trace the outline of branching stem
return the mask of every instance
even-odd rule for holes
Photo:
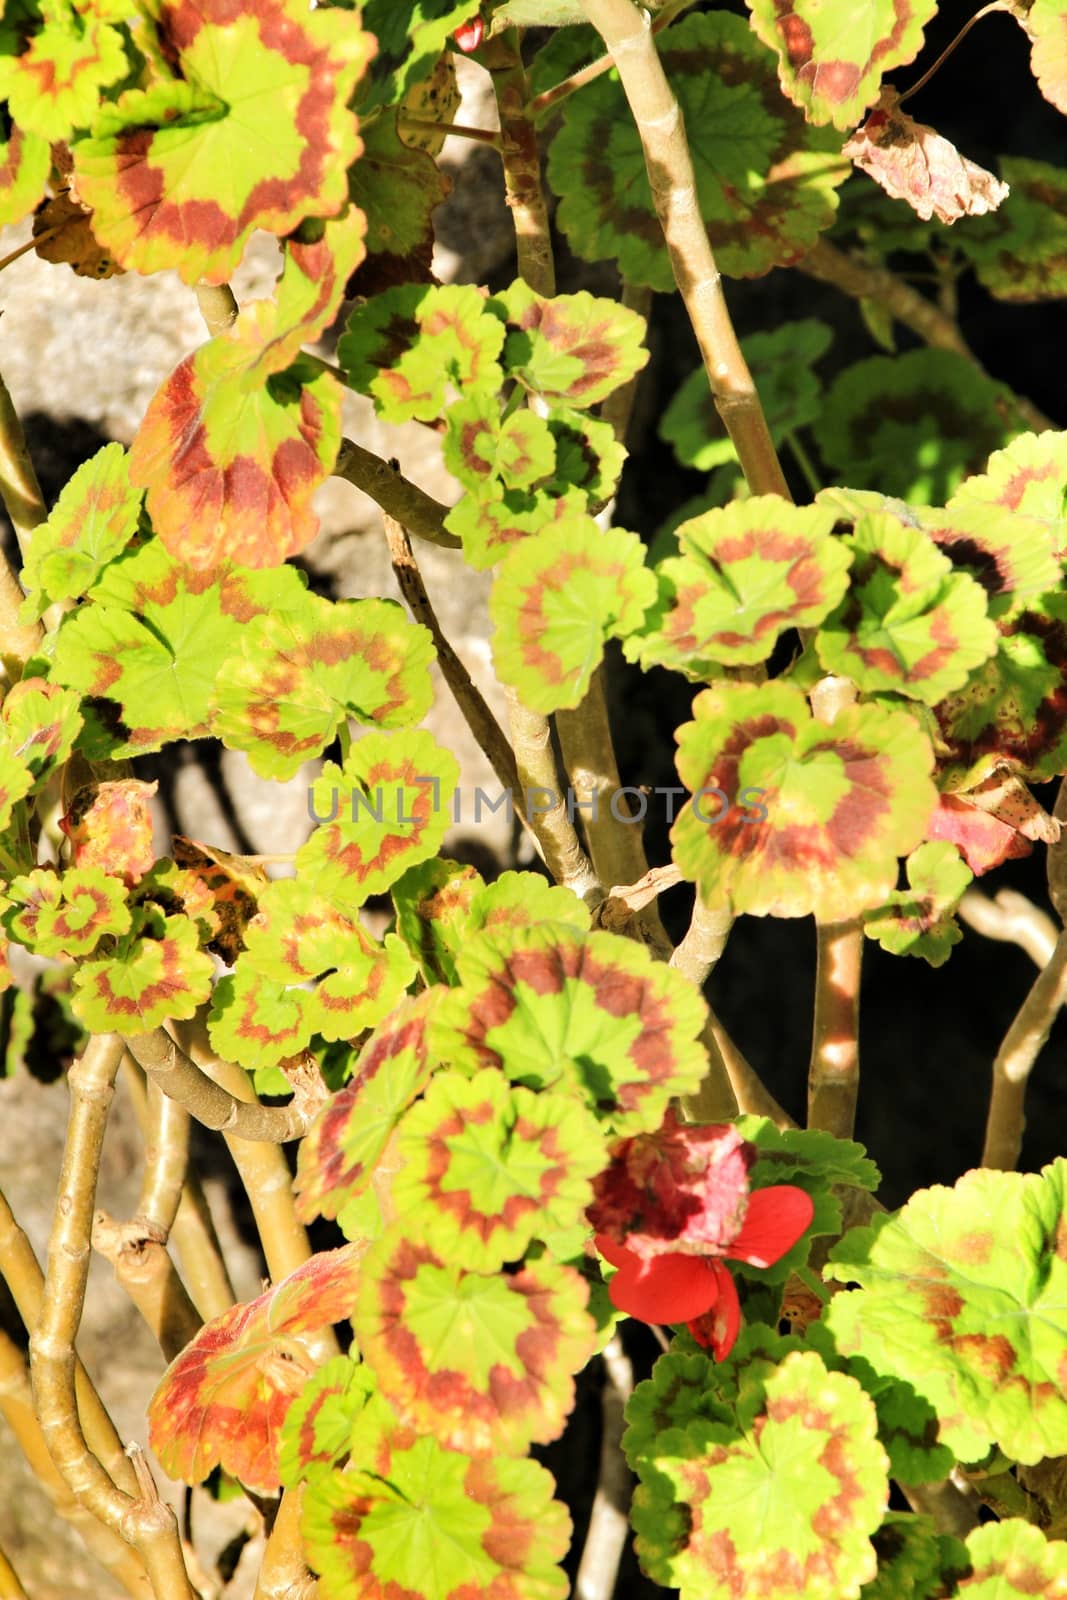
[[[43,1435],[55,1465],[82,1504],[140,1552],[158,1600],[196,1600],[186,1572],[175,1518],[171,1508],[160,1501],[147,1471],[134,1473],[138,1492],[132,1496],[118,1487],[88,1442],[82,1428],[76,1395],[74,1343],[81,1318],[88,1273],[93,1209],[107,1114],[124,1046],[117,1035],[94,1036],[69,1074],[71,1107],[39,1317],[30,1336],[31,1372],[35,1404]]]
[[[443,548],[461,548],[461,539],[445,530],[444,521],[450,508],[436,500],[403,476],[395,463],[386,461],[345,437],[332,474],[349,482],[369,496],[379,507],[397,520],[415,537]]]
[[[599,31],[618,71],[643,146],[650,185],[676,281],[694,329],[716,405],[733,443],[752,494],[777,494],[789,500],[789,492],[756,390],[732,325],[700,207],[682,112],[665,75],[652,35],[649,15],[630,0],[581,0],[585,16]]]
[[[1061,1007],[1067,1000],[1067,929],[1060,933],[1051,957],[1036,980],[1011,1025],[994,1061],[992,1089],[981,1162],[982,1167],[1013,1170],[1018,1161],[1025,1124],[1024,1102],[1028,1078]]]
[[[317,1072],[297,1076],[293,1101],[282,1107],[268,1107],[244,1102],[207,1077],[162,1027],[148,1034],[138,1035],[128,1040],[129,1052],[163,1093],[180,1103],[199,1123],[238,1139],[283,1143],[303,1137],[322,1104],[322,1095],[316,1091]]]

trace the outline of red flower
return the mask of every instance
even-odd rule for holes
[[[477,16],[463,24],[456,30],[453,36],[455,43],[462,52],[471,53],[477,50],[483,41],[484,33],[484,24],[481,16]]]
[[[730,1125],[702,1126],[679,1124],[670,1112],[657,1133],[620,1141],[609,1168],[596,1179],[590,1213],[600,1254],[619,1269],[609,1283],[610,1299],[619,1310],[648,1323],[687,1322],[694,1337],[722,1360],[732,1347],[740,1329],[741,1313],[737,1290],[723,1257],[765,1268],[780,1259],[797,1241],[813,1219],[812,1197],[794,1185],[778,1185],[747,1192],[747,1171],[756,1153]]]

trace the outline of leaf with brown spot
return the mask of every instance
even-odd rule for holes
[[[677,771],[692,795],[672,828],[673,857],[685,877],[697,883],[708,902],[756,915],[803,916],[814,912],[827,921],[843,920],[884,902],[897,884],[897,859],[921,843],[938,795],[930,776],[935,758],[929,741],[909,713],[867,704],[849,707],[828,724],[814,719],[798,687],[775,681],[762,685],[725,684],[702,692],[693,703],[695,719],[678,729]]]
[[[420,721],[433,701],[429,669],[436,653],[428,628],[410,621],[397,601],[373,599],[330,602],[308,592],[288,615],[263,614],[239,634],[238,649],[224,662],[215,682],[211,715],[211,729],[227,747],[247,751],[252,769],[262,776],[282,780],[295,776],[304,762],[322,754],[349,716],[377,728],[400,728]]]
[[[813,127],[780,93],[773,57],[764,50],[742,18],[718,11],[684,18],[663,35],[658,51],[682,112],[693,157],[699,206],[719,268],[732,276],[757,276],[800,260],[835,219],[838,186],[851,170],[834,132]],[[676,284],[653,201],[640,137],[615,74],[605,74],[565,101],[562,127],[549,149],[548,172],[552,190],[560,196],[557,220],[573,250],[585,260],[611,260],[629,282],[673,294]]]
[[[535,1089],[565,1087],[579,1094],[598,1118],[619,1133],[650,1131],[659,1125],[670,1097],[691,1092],[707,1067],[699,1037],[706,1013],[698,993],[672,969],[654,961],[643,946],[608,932],[587,933],[565,924],[544,923],[534,927],[492,926],[468,943],[456,959],[462,986],[447,993],[430,1028],[431,1048],[439,1058],[468,1072],[495,1065],[513,1082]]]
[[[355,17],[327,8],[309,12],[295,0],[248,0],[236,9],[226,0],[164,0],[151,13],[158,47],[177,76],[122,93],[116,102],[96,106],[90,135],[72,144],[78,197],[94,211],[94,231],[123,267],[146,274],[173,267],[187,284],[225,282],[241,259],[248,238],[256,227],[287,235],[308,216],[335,216],[347,202],[347,170],[362,148],[349,103],[375,48]]]
[[[357,1340],[382,1392],[404,1422],[451,1448],[479,1455],[512,1454],[559,1437],[574,1402],[573,1373],[581,1369],[596,1347],[595,1326],[587,1311],[588,1288],[581,1274],[544,1256],[513,1272],[471,1273],[410,1238],[405,1221],[399,1220],[373,1245],[363,1261],[358,1298],[353,1317]]]
[[[635,1461],[641,1483],[634,1496],[633,1515],[637,1552],[645,1571],[659,1583],[680,1588],[682,1600],[729,1600],[741,1594],[802,1595],[808,1600],[839,1600],[875,1576],[877,1561],[869,1538],[881,1521],[888,1496],[887,1458],[878,1441],[875,1406],[855,1378],[826,1370],[817,1353],[795,1349],[761,1378],[755,1378],[729,1420],[699,1418],[661,1433]]]
[[[372,732],[355,741],[343,768],[327,762],[312,789],[308,807],[319,826],[296,854],[297,871],[338,908],[355,910],[371,895],[386,891],[406,870],[436,854],[451,820],[451,801],[459,776],[459,762],[423,729],[394,734]]]
[[[756,35],[779,55],[779,78],[783,92],[815,123],[831,122],[842,130],[856,125],[865,109],[877,99],[882,76],[913,61],[922,47],[924,28],[937,11],[937,0],[867,0],[859,7],[851,0],[748,0]]]
[[[941,1418],[940,1438],[964,1461],[980,1460],[994,1444],[1023,1464],[1067,1452],[1067,1264],[1057,1252],[1057,1238],[1064,1221],[1067,1162],[1058,1160],[1035,1175],[984,1169],[966,1173],[952,1189],[939,1186],[919,1191],[896,1216],[879,1218],[873,1227],[852,1230],[833,1250],[825,1274],[860,1288],[833,1296],[823,1318],[842,1354],[861,1353],[878,1371],[904,1379],[933,1404]]]
[[[150,1442],[168,1476],[189,1483],[202,1482],[217,1464],[251,1490],[268,1495],[279,1489],[278,1446],[286,1413],[313,1373],[316,1363],[301,1338],[347,1319],[356,1298],[361,1247],[352,1244],[317,1254],[251,1302],[237,1304],[208,1323],[168,1367],[148,1407]]]

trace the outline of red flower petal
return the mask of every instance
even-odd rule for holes
[[[750,1192],[744,1224],[725,1252],[727,1257],[743,1261],[760,1268],[770,1266],[790,1250],[811,1223],[814,1213],[812,1197],[805,1191],[793,1185],[775,1185]]]
[[[700,1315],[714,1307],[720,1291],[719,1263],[713,1259],[679,1254],[661,1256],[645,1260],[637,1257],[623,1247],[611,1244],[611,1254],[602,1250],[608,1260],[624,1258],[618,1270],[609,1283],[609,1295],[616,1308],[644,1322],[669,1324],[683,1322]]]
[[[478,16],[463,24],[456,30],[453,37],[459,49],[465,53],[472,53],[480,47],[484,36],[484,24],[482,18]]]
[[[712,1263],[718,1284],[719,1294],[715,1306],[701,1316],[688,1322],[689,1331],[697,1342],[705,1348],[710,1348],[716,1361],[722,1361],[729,1353],[737,1339],[742,1319],[740,1303],[735,1284],[729,1272],[719,1261]]]

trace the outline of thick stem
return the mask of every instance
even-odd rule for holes
[[[345,437],[332,474],[349,482],[369,496],[379,507],[397,520],[415,537],[443,548],[461,549],[461,539],[445,530],[444,521],[450,508],[438,501],[404,477],[392,462],[388,462]]]
[[[858,1038],[860,983],[864,938],[861,922],[854,920],[817,926],[817,962],[815,1008],[812,1049],[808,1082],[808,1127],[826,1130],[845,1140],[853,1137],[859,1082],[859,1055]]]
[[[226,1143],[247,1194],[271,1278],[276,1282],[310,1259],[312,1252],[307,1232],[297,1218],[289,1168],[280,1145],[246,1140],[227,1134]],[[236,1098],[258,1108],[254,1090],[242,1068],[219,1059],[211,1048],[203,1015],[188,1022],[171,1024],[182,1045],[200,1070],[210,1076]],[[307,1336],[306,1345],[317,1360],[325,1360],[338,1353],[338,1345],[331,1328]]]
[[[574,813],[581,816],[596,876],[605,888],[635,884],[649,871],[643,840],[642,823],[630,808],[630,801],[620,793],[621,783],[610,726],[605,687],[605,671],[602,664],[593,674],[587,694],[577,709],[557,712],[556,723],[562,759],[568,777]],[[651,943],[659,943],[666,954],[670,950],[654,901],[637,916],[638,925],[645,927]]]
[[[23,429],[7,386],[0,375],[0,494],[25,559],[29,535],[48,515],[41,488],[27,448]]]
[[[613,68],[614,63],[610,55],[604,55],[576,72],[551,89],[543,92],[530,102],[530,114],[537,120],[570,95]],[[652,23],[652,31],[655,35],[668,26],[682,13],[694,4],[696,0],[668,0],[657,13]]]
[[[142,1217],[128,1223],[118,1223],[101,1210],[95,1216],[92,1234],[93,1248],[113,1265],[116,1278],[140,1313],[159,1345],[168,1363],[193,1339],[203,1324],[162,1242]]]
[[[235,323],[239,314],[238,304],[229,283],[214,285],[202,282],[196,285],[195,292],[199,310],[210,334],[214,337],[225,335]]]
[[[154,1082],[147,1086],[147,1102],[149,1125],[145,1146],[145,1165],[137,1214],[154,1228],[162,1244],[166,1243],[178,1212],[184,1188],[188,1163],[190,1131],[190,1115],[182,1106],[162,1092]]]
[[[129,1052],[162,1092],[184,1106],[193,1117],[207,1127],[242,1140],[283,1143],[303,1137],[326,1097],[317,1071],[295,1075],[293,1102],[281,1107],[267,1107],[245,1101],[206,1076],[161,1026],[153,1032],[128,1039]]]
[[[257,1580],[254,1600],[310,1600],[317,1590],[317,1581],[309,1571],[304,1557],[300,1526],[302,1486],[283,1493],[276,1518],[267,1543]]]
[[[670,959],[670,964],[682,973],[700,991],[723,953],[734,919],[732,911],[727,907],[709,907],[698,890],[695,900],[689,928]]]
[[[513,751],[492,711],[475,685],[467,669],[443,633],[429,598],[406,532],[402,525],[386,513],[383,518],[393,569],[403,596],[415,620],[428,628],[433,637],[439,667],[463,717],[505,791],[516,794],[520,784]]]
[[[34,1412],[29,1370],[23,1353],[9,1336],[0,1329],[0,1413],[13,1435],[38,1483],[48,1497],[54,1511],[79,1534],[92,1554],[134,1600],[150,1600],[151,1592],[144,1566],[134,1551],[79,1504],[52,1462]]]
[[[170,1232],[171,1242],[179,1252],[184,1279],[197,1310],[205,1322],[219,1315],[234,1304],[236,1298],[207,1202],[195,1172],[187,1167],[182,1194]],[[124,1075],[138,1121],[146,1141],[150,1136],[147,1084],[144,1072],[127,1052],[123,1064]],[[162,1096],[163,1100],[177,1111],[184,1110]]]
[[[565,803],[564,790],[551,741],[551,729],[547,718],[526,708],[515,691],[509,688],[506,692],[511,737],[519,778],[518,802],[538,842],[545,864],[556,880],[594,908],[604,899],[604,889],[582,847]]]
[[[628,0],[581,0],[586,19],[596,27],[613,58],[642,142],[652,195],[668,249],[674,274],[695,333],[716,405],[733,442],[752,494],[776,494],[789,499],[789,492],[754,385],[733,328],[699,204],[694,173],[681,110],[669,84],[655,46],[648,13]]]
[[[914,1512],[932,1517],[938,1533],[950,1535],[962,1541],[979,1523],[980,1501],[973,1491],[966,1493],[950,1480],[937,1483],[916,1485],[900,1485],[901,1491]]]
[[[146,1470],[134,1469],[139,1491],[134,1498],[117,1487],[83,1434],[76,1397],[74,1344],[81,1318],[89,1265],[92,1216],[107,1114],[124,1046],[118,1035],[94,1036],[69,1075],[71,1105],[66,1144],[59,1181],[40,1314],[30,1338],[31,1372],[36,1410],[52,1460],[81,1503],[140,1552],[158,1600],[197,1600],[187,1578],[174,1513],[160,1501]]]
[[[633,1482],[621,1445],[625,1422],[625,1406],[633,1390],[632,1366],[616,1333],[601,1353],[606,1376],[601,1400],[602,1426],[598,1483],[574,1590],[575,1600],[613,1600],[619,1564],[629,1533],[629,1513]]]
[[[30,533],[48,516],[44,500],[26,445],[22,428],[7,387],[0,375],[0,494],[25,560]],[[0,657],[11,680],[21,676],[21,670],[41,645],[43,631],[39,623],[22,623],[19,618],[25,595],[6,557],[0,554]]]
[[[720,1038],[728,1043],[730,1049],[734,1048],[709,1007],[708,1019],[700,1037],[708,1056],[708,1070],[697,1091],[693,1094],[681,1097],[687,1119],[701,1123],[716,1123],[730,1120],[738,1114],[739,1106],[727,1064],[727,1056]]]
[[[986,376],[985,370],[964,338],[956,322],[939,307],[887,268],[866,263],[856,254],[843,252],[825,239],[821,239],[797,265],[800,270],[822,282],[829,283],[857,300],[873,300],[886,307],[897,320],[909,328],[931,347],[951,351],[965,358],[979,374]],[[1025,397],[1014,395],[1016,411],[1031,430],[1041,432],[1053,429],[1056,425]]]
[[[43,1302],[44,1276],[28,1239],[17,1223],[4,1196],[0,1192],[0,1274],[7,1284],[25,1326],[32,1330],[40,1316]],[[79,1359],[75,1356],[75,1381],[79,1414],[86,1437],[95,1455],[102,1460],[112,1480],[131,1495],[136,1493],[136,1482],[115,1427]]]
[[[555,294],[555,271],[547,205],[541,179],[540,153],[536,131],[530,112],[526,75],[522,60],[519,29],[511,27],[484,47],[482,58],[490,73],[498,108],[507,205],[511,210],[517,245],[518,275],[537,293],[550,298]]]
[[[992,1090],[981,1162],[983,1167],[1013,1170],[1018,1162],[1025,1125],[1024,1102],[1029,1075],[1047,1039],[1060,1008],[1067,1000],[1067,934],[1066,930],[1060,933],[1050,960],[1038,977],[1011,1025],[994,1061]]]
[[[1025,896],[1014,890],[1002,889],[992,898],[975,889],[967,889],[957,910],[961,919],[980,934],[994,940],[1013,943],[1025,951],[1039,968],[1044,968],[1051,958],[1058,937],[1056,926],[1048,915]]]
[[[0,1597],[4,1600],[30,1600],[14,1568],[2,1549],[0,1549]]]

